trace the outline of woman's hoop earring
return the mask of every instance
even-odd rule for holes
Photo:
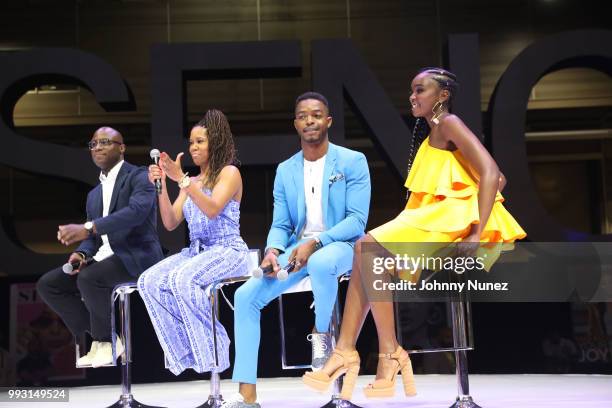
[[[445,111],[444,108],[444,104],[439,101],[433,106],[432,111],[433,115],[432,118],[432,122],[436,125],[440,124],[439,123],[439,119]]]

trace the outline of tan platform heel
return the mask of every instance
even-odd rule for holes
[[[397,366],[390,379],[379,379],[368,385],[364,390],[365,396],[369,398],[375,398],[392,397],[395,393],[395,382],[397,374],[401,371],[403,387],[406,396],[412,396],[416,395],[416,390],[411,362],[408,353],[399,345],[394,353],[379,354],[379,358],[385,358],[396,362]]]
[[[343,385],[340,395],[341,399],[350,400],[360,368],[360,359],[356,350],[344,351],[335,349],[329,360],[335,359],[342,364],[329,376],[323,371],[324,369],[314,372],[306,372],[302,378],[305,385],[314,390],[320,392],[326,391],[331,383],[339,377],[344,374]]]

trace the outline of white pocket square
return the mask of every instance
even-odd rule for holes
[[[337,173],[337,174],[330,176],[329,181],[330,186],[332,183],[333,185],[333,183],[341,180],[344,179],[344,174],[340,173]]]

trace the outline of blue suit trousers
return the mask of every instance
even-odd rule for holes
[[[257,374],[258,353],[260,341],[260,322],[261,310],[274,299],[306,277],[310,276],[315,305],[315,327],[318,332],[328,332],[333,309],[337,297],[338,281],[338,276],[351,270],[353,257],[353,243],[347,242],[332,242],[312,254],[309,259],[306,266],[296,273],[289,274],[289,278],[283,282],[273,278],[264,277],[260,279],[252,278],[240,287],[235,294],[235,342],[236,352],[233,376],[233,381],[252,384],[256,384]],[[279,258],[279,263],[281,267],[287,264],[288,257],[294,248],[302,242],[298,242],[288,248]]]

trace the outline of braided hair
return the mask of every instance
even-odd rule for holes
[[[460,84],[457,82],[456,75],[446,70],[440,68],[432,67],[427,67],[420,70],[418,74],[425,72],[429,73],[431,78],[436,81],[441,89],[449,91],[449,97],[446,102],[447,106],[446,107],[450,110],[452,103],[453,98]]]
[[[432,79],[436,81],[440,89],[449,91],[449,97],[445,104],[444,108],[450,110],[454,96],[458,88],[458,83],[455,74],[441,68],[433,67],[426,67],[418,71],[417,75],[425,72],[429,74]],[[407,169],[409,174],[419,148],[422,143],[430,132],[430,128],[425,118],[417,118],[413,129],[411,145],[410,149]]]
[[[420,146],[430,132],[430,128],[426,120],[420,117],[416,119],[415,124],[413,128],[411,145],[410,146],[409,156],[407,170],[407,174],[409,174],[411,169],[418,150]]]
[[[214,186],[215,182],[221,171],[227,165],[238,164],[233,137],[227,118],[220,110],[214,109],[210,109],[198,123],[193,127],[202,127],[207,129],[208,139],[208,172],[203,184],[211,189]]]

